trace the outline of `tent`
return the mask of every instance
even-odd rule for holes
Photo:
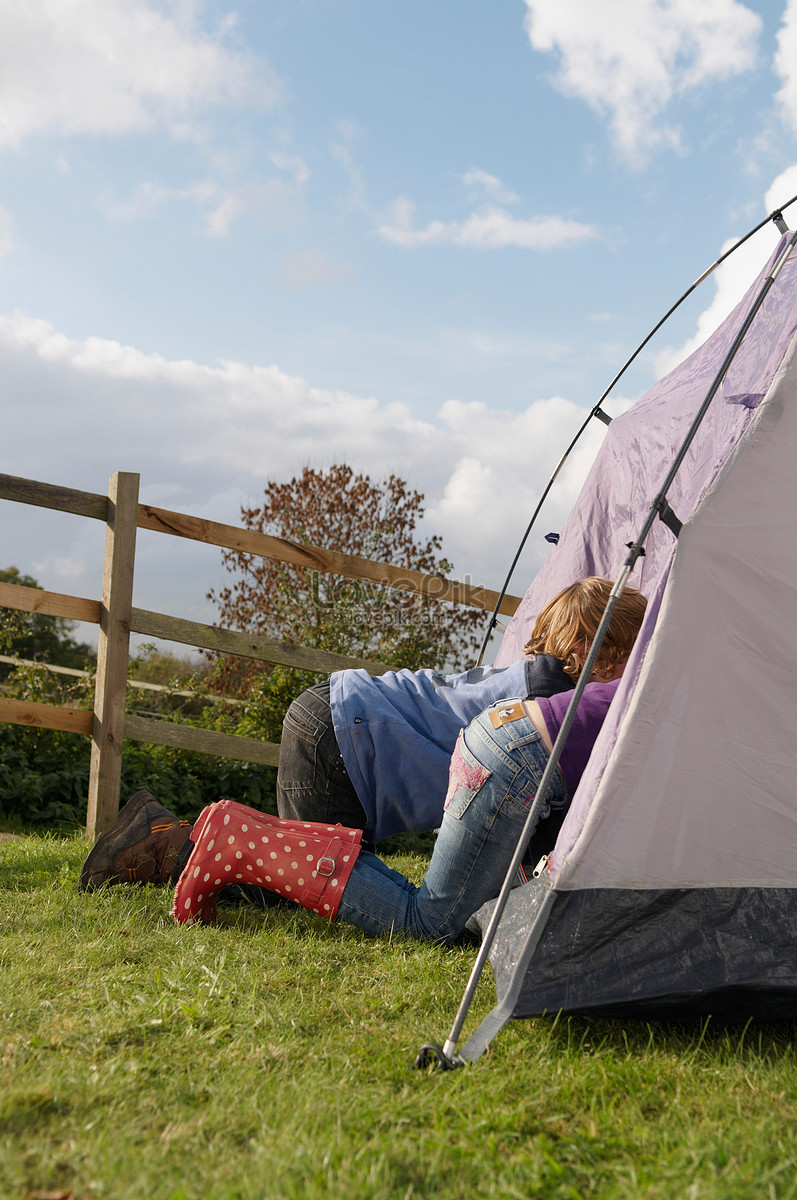
[[[536,612],[548,598],[577,578],[593,574],[616,579],[694,419],[713,389],[713,397],[666,493],[675,520],[653,522],[628,582],[649,596],[648,611],[632,657],[553,850],[540,877],[512,890],[489,953],[499,1003],[459,1054],[472,1061],[507,1019],[560,1011],[650,1018],[707,1015],[727,1020],[797,1016],[797,416],[797,237],[787,232],[742,301],[708,341],[611,424],[593,468],[556,544],[505,634],[496,663],[505,665],[519,656]],[[748,321],[749,327],[727,370],[728,348]],[[475,917],[483,933],[495,901]]]

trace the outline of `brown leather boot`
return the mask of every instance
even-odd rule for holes
[[[82,890],[93,890],[104,884],[139,882],[168,883],[179,853],[188,839],[192,825],[191,821],[182,820],[158,803],[148,791],[143,790],[134,794],[121,810],[115,824],[99,838],[83,864],[78,885]]]

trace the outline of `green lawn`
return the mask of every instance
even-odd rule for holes
[[[93,1200],[217,1200],[501,1197],[534,1198],[784,1198],[797,1196],[797,1077],[792,1023],[725,1030],[693,1025],[681,1028],[604,1020],[544,1018],[510,1024],[479,1064],[450,1074],[412,1069],[421,1042],[445,1039],[476,953],[472,945],[443,949],[403,941],[381,942],[298,910],[223,907],[216,928],[176,927],[170,918],[170,893],[163,889],[119,887],[88,897],[74,888],[86,845],[81,839],[27,836],[0,844],[0,1192],[3,1200],[62,1193]],[[495,1001],[488,971],[465,1033]],[[393,864],[422,874],[423,859],[394,859]]]

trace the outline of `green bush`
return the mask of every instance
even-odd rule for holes
[[[90,740],[80,735],[13,725],[0,725],[0,818],[20,820],[26,825],[67,826],[85,825],[90,761]],[[160,801],[180,816],[193,817],[207,804],[222,798],[234,799],[265,811],[276,812],[275,791],[276,769],[141,743],[126,742],[123,753],[121,801],[141,788],[148,788]]]
[[[70,825],[85,817],[89,770],[89,742],[85,737],[48,730],[36,729],[15,725],[0,725],[0,814],[3,818],[16,817],[30,824]]]
[[[86,736],[25,726],[0,724],[0,818],[26,824],[68,827],[85,824],[90,764],[90,742]],[[141,743],[126,741],[123,748],[121,802],[141,788],[148,788],[160,801],[180,816],[193,817],[207,804],[222,798],[234,799],[265,811],[276,812],[276,768]],[[246,705],[231,709],[209,702],[200,685],[197,699],[189,702],[168,692],[128,692],[128,710],[148,709],[162,719],[173,720],[255,738],[265,736]],[[16,699],[88,709],[92,708],[94,678],[67,680],[33,668],[17,668],[6,681],[4,691]]]
[[[91,743],[86,736],[24,726],[0,724],[0,821],[14,826],[68,829],[86,825]],[[128,688],[127,711],[258,740],[279,742],[284,714],[294,697],[324,676],[277,666],[253,676],[245,702],[220,698],[213,691],[215,675],[204,666],[193,673],[175,672],[160,692]],[[204,806],[222,798],[238,801],[265,812],[276,813],[276,768],[126,740],[123,750],[120,804],[141,788],[147,788],[160,802],[181,817],[194,818]],[[29,667],[16,667],[2,685],[6,694],[22,700],[91,710],[94,690],[94,675],[76,679]],[[429,855],[434,847],[434,833],[400,834],[380,844],[381,852]],[[150,668],[172,665],[145,646],[131,666],[136,675],[142,662]]]

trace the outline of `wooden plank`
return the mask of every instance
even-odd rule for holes
[[[124,723],[124,737],[132,740],[264,765],[278,766],[280,745],[209,730],[127,714]],[[95,719],[91,711],[0,697],[0,721],[30,727],[55,730],[91,736]]]
[[[272,766],[278,766],[280,745],[223,733],[218,731],[197,728],[128,714],[125,720],[124,736],[128,739],[232,759]]]
[[[273,639],[189,621],[163,614],[132,608],[130,631],[193,646],[327,674],[344,669],[364,669],[374,676],[393,669],[390,665],[372,660],[290,645]],[[23,611],[99,624],[101,608],[99,601],[0,582],[0,606]]]
[[[157,531],[329,573],[335,573],[350,578],[359,578],[443,600],[492,611],[498,599],[498,593],[489,589],[445,579],[441,576],[428,574],[308,545],[151,506],[139,505],[138,527]],[[520,603],[520,597],[506,595],[499,610],[504,615],[512,615]]]
[[[77,678],[89,678],[93,672],[48,663],[22,659],[12,656],[0,655],[0,663],[24,667]],[[162,693],[183,698],[195,698],[200,694],[195,690],[177,689],[167,685],[162,685],[140,680],[127,678],[127,686],[133,689]],[[205,694],[201,698],[212,703],[236,706],[243,706],[247,701],[234,697],[228,697],[212,694]],[[0,683],[0,689],[5,686]]]
[[[67,732],[91,735],[93,726],[93,712],[62,706],[56,706],[33,702],[4,698],[0,698],[0,721],[32,727],[51,729]]]
[[[51,592],[41,589],[0,582],[0,606],[22,611],[96,624],[100,623],[100,601]]]
[[[327,674],[344,669],[363,669],[374,676],[396,669],[387,664],[306,647],[295,646],[265,637],[211,626],[140,609],[133,608],[131,615],[131,631],[138,633],[225,653]]]
[[[0,662],[6,664],[39,670],[44,670],[50,673],[65,675],[71,677],[87,678],[91,672],[74,668],[70,668],[44,662],[40,662],[33,660],[21,659],[17,657],[5,655],[0,655]]]
[[[93,732],[88,796],[87,835],[94,839],[112,825],[118,813],[125,717],[125,704],[137,521],[139,478],[138,474],[119,472],[112,476],[110,482],[96,676]]]
[[[98,494],[89,493],[5,474],[0,474],[0,499],[4,499],[106,521],[109,498]]]

